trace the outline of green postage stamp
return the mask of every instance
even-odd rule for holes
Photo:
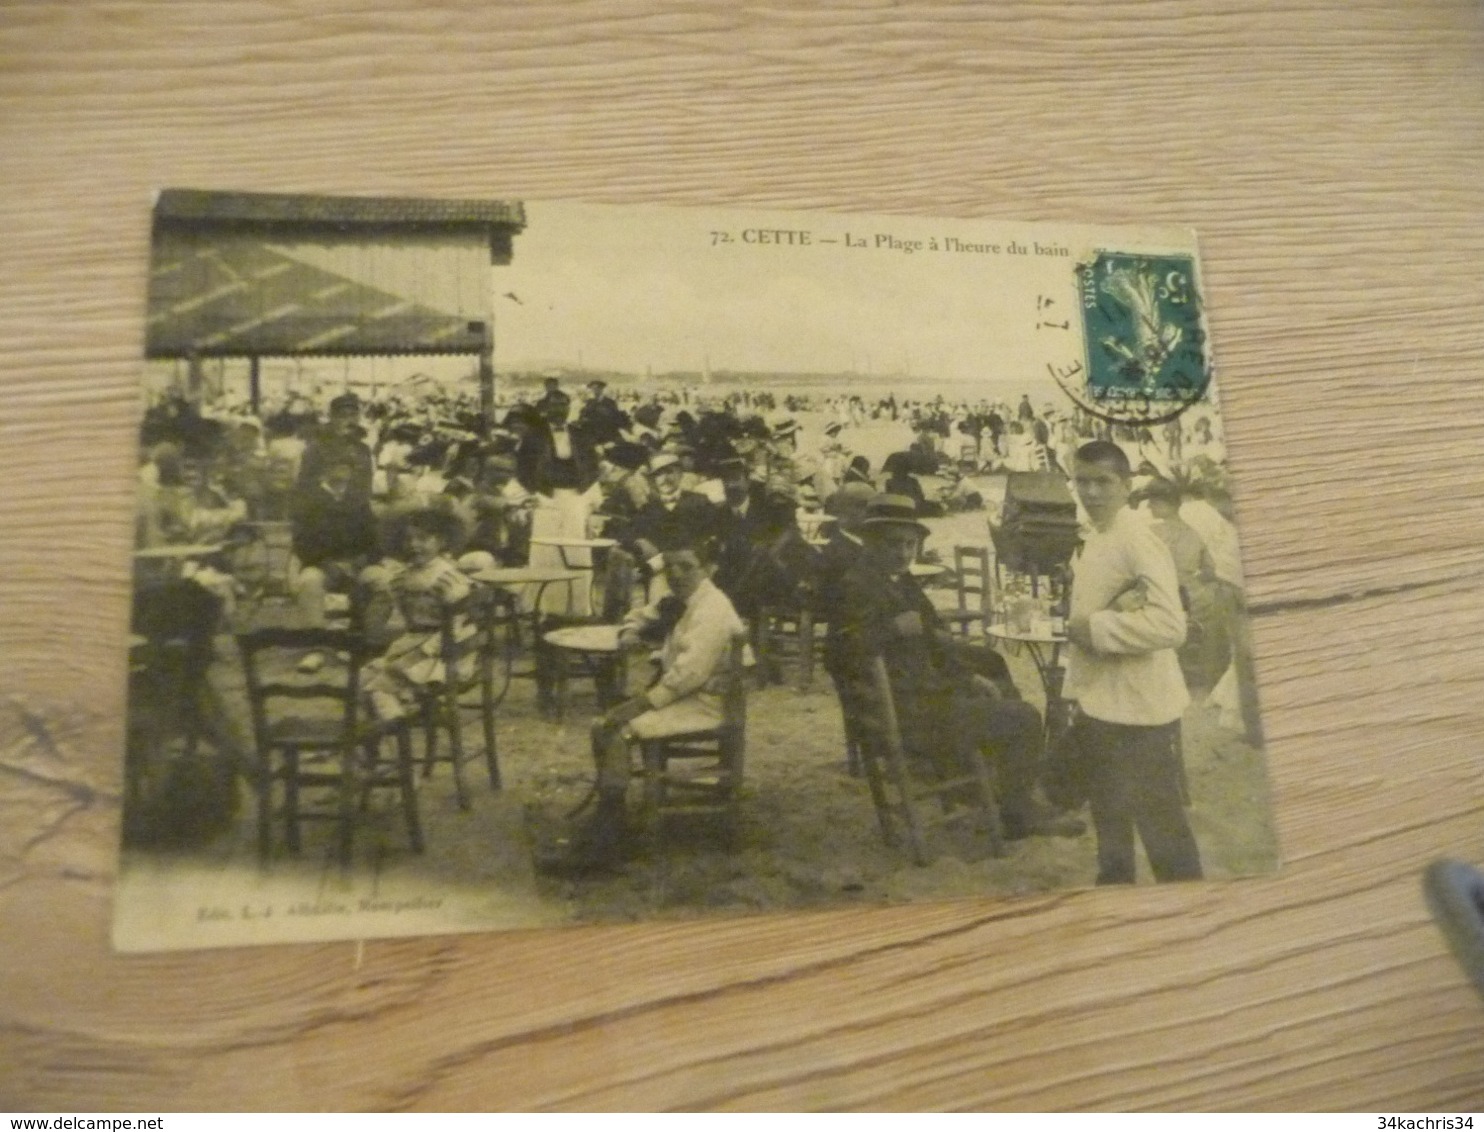
[[[1194,258],[1180,255],[1139,255],[1102,251],[1090,263],[1079,266],[1082,314],[1088,364],[1087,393],[1097,401],[1127,400],[1188,402],[1200,398],[1209,380],[1209,367]]]

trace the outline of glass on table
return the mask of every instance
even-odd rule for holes
[[[1009,614],[1009,627],[1012,631],[1023,634],[1031,632],[1037,613],[1037,604],[1034,598],[1027,596],[1021,596],[1013,599],[1010,605]]]

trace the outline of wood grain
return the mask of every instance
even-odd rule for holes
[[[367,0],[141,3],[0,3],[0,470],[0,1106],[24,1109],[821,1107],[1447,1110],[1484,1107],[1484,1015],[1422,908],[1418,870],[1439,853],[1484,860],[1482,575],[1484,295],[1484,32],[1475,3],[851,3],[835,0],[790,9],[719,1],[387,5]],[[1190,223],[1200,231],[1244,541],[1284,869],[1276,878],[1231,884],[680,925],[452,938],[348,944],[129,957],[110,954],[106,928],[116,855],[130,499],[150,192],[163,186],[716,203],[977,217]]]

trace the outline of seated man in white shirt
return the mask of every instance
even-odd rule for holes
[[[716,684],[729,655],[733,640],[746,631],[727,596],[710,581],[715,568],[715,542],[700,538],[693,546],[665,551],[663,568],[670,594],[629,615],[618,636],[621,649],[651,648],[662,637],[659,678],[644,693],[622,701],[593,723],[592,744],[597,771],[595,813],[574,837],[569,855],[553,865],[580,873],[619,865],[627,838],[626,795],[632,772],[632,743],[714,727],[721,721],[721,701]]]

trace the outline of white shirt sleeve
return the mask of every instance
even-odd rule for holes
[[[1128,571],[1142,587],[1145,598],[1144,607],[1124,612],[1106,608],[1090,615],[1089,628],[1094,650],[1099,653],[1118,654],[1137,654],[1178,647],[1185,642],[1187,625],[1179,593],[1178,577],[1168,548],[1148,524],[1127,523],[1124,546]]]
[[[693,601],[667,641],[664,653],[665,666],[661,678],[646,694],[652,707],[659,708],[701,690],[723,662],[740,623],[723,596],[720,605],[712,600]]]

